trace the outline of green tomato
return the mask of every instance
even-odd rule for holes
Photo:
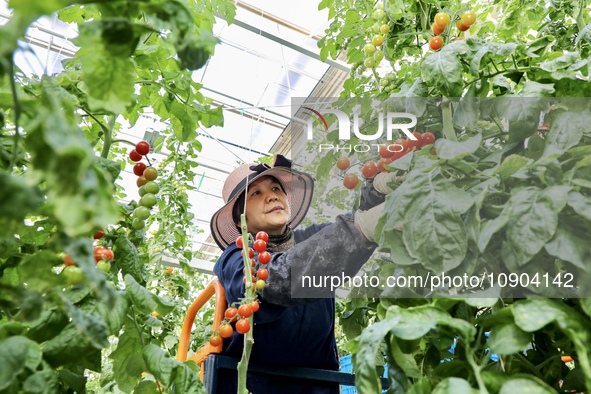
[[[377,50],[373,55],[374,60],[377,62],[381,61],[384,57],[384,55],[383,51]]]
[[[97,264],[97,268],[103,272],[105,273],[109,273],[111,268],[111,264],[107,261],[99,261]]]
[[[144,206],[140,206],[134,210],[133,214],[134,218],[141,219],[139,220],[144,220],[148,218],[150,215],[150,209]]]
[[[144,227],[145,229],[145,221],[138,218],[134,218],[132,222],[132,227],[136,230],[142,230]]]
[[[364,50],[365,54],[370,55],[371,55],[376,51],[376,47],[372,43],[368,43],[364,46]]]
[[[145,185],[141,186],[138,190],[138,192],[140,197],[144,196],[147,192],[145,188]]]
[[[147,207],[149,208],[157,204],[157,199],[155,195],[151,193],[147,193],[140,199],[139,204],[142,206]]]
[[[158,193],[160,189],[158,184],[154,181],[148,181],[143,187],[147,193],[156,194]]]
[[[376,8],[378,9],[382,9],[382,10],[384,9],[384,5],[382,1],[380,1],[376,4]]]
[[[378,9],[374,11],[373,16],[376,20],[380,21],[385,19],[387,15],[383,9]]]
[[[63,273],[67,279],[67,283],[71,285],[76,285],[82,283],[84,280],[84,276],[83,272],[81,268],[76,266],[69,266],[64,268]]]
[[[365,67],[369,68],[373,68],[375,65],[375,59],[373,57],[369,57],[365,59],[364,63]]]

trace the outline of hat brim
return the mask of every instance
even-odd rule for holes
[[[292,229],[298,226],[306,215],[312,200],[314,185],[314,181],[312,177],[305,173],[285,167],[273,167],[249,179],[248,185],[261,177],[268,176],[272,176],[278,179],[285,190],[290,210],[290,219],[288,224]],[[212,235],[217,245],[223,250],[227,248],[230,244],[234,243],[241,233],[234,222],[232,213],[234,205],[239,196],[244,192],[245,185],[220,209],[213,216],[210,224]]]

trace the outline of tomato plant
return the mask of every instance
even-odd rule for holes
[[[591,135],[584,125],[590,119],[589,90],[590,2],[553,3],[554,7],[543,9],[534,4],[510,0],[494,2],[414,2],[409,0],[381,2],[390,29],[382,46],[385,56],[379,69],[365,70],[363,47],[376,31],[355,28],[362,21],[368,25],[381,24],[373,1],[322,0],[320,8],[331,10],[331,27],[320,42],[322,56],[331,56],[333,47],[345,54],[352,69],[340,95],[339,109],[346,113],[358,105],[364,125],[378,124],[372,104],[380,102],[417,116],[415,131],[423,131],[421,148],[408,143],[402,133],[392,135],[404,149],[392,155],[390,167],[405,178],[388,196],[377,230],[380,255],[367,265],[382,279],[447,273],[476,276],[500,270],[507,275],[535,281],[545,275],[555,281],[553,290],[536,288],[536,284],[499,287],[470,289],[465,286],[441,289],[435,299],[425,288],[391,287],[382,292],[359,292],[346,301],[339,318],[346,339],[342,345],[355,356],[356,387],[360,393],[380,392],[377,367],[387,361],[397,366],[390,391],[421,393],[465,392],[496,393],[529,391],[540,393],[591,391],[591,352],[584,346],[591,334],[591,311],[586,260],[591,217],[584,207],[591,203],[586,156],[591,148]],[[330,152],[315,161],[317,179],[322,184],[338,155]],[[374,160],[378,153],[358,153],[360,163]],[[350,142],[328,135],[327,142],[343,147]],[[573,288],[564,289],[565,273],[573,274]],[[383,136],[371,142],[377,145],[389,143]],[[376,132],[368,126],[368,135]]]
[[[0,158],[0,246],[0,391],[9,393],[43,391],[50,393],[117,392],[179,392],[197,394],[205,391],[192,367],[174,360],[180,327],[187,307],[207,279],[194,273],[187,264],[194,256],[192,237],[196,230],[189,220],[190,202],[181,188],[194,182],[195,157],[201,146],[194,133],[186,134],[182,130],[223,125],[222,109],[212,107],[191,75],[210,56],[217,41],[211,34],[216,12],[231,23],[236,6],[224,0],[194,2],[165,0],[157,2],[45,2],[42,7],[11,0],[11,19],[0,27],[0,97]],[[21,46],[38,18],[50,17],[71,24],[77,35],[77,51],[61,63],[61,72],[36,76],[25,74],[18,63],[31,54]],[[141,113],[148,109],[171,126],[160,133],[153,148],[146,143],[130,144],[119,130],[136,124]],[[138,210],[137,194],[121,189],[121,170],[136,165],[138,193],[157,197],[151,211]],[[192,351],[208,341],[213,318],[206,313],[195,331]],[[174,273],[162,274],[164,251],[177,259],[180,266]],[[143,177],[144,161],[157,170],[158,185]],[[158,149],[169,147],[170,154],[160,159],[145,156]],[[169,112],[171,106],[180,106],[188,110]]]

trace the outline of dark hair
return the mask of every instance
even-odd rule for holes
[[[235,224],[236,222],[238,227],[239,227],[238,223],[240,223],[240,216],[243,212],[244,207],[245,203],[245,194],[243,191],[236,200],[233,207],[232,212],[232,217]],[[273,176],[268,175],[265,177],[271,178],[275,183],[279,184],[283,192],[287,194],[284,187],[278,179]]]

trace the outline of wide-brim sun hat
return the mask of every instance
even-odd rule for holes
[[[212,236],[217,244],[223,251],[241,235],[241,231],[233,220],[233,208],[237,199],[244,191],[247,185],[264,176],[274,176],[283,187],[286,194],[289,207],[290,217],[287,224],[292,229],[298,226],[306,215],[312,199],[314,184],[314,180],[310,175],[293,169],[291,161],[281,155],[276,155],[272,165],[265,164],[244,164],[235,169],[226,179],[222,191],[224,206],[213,215],[210,223]]]

